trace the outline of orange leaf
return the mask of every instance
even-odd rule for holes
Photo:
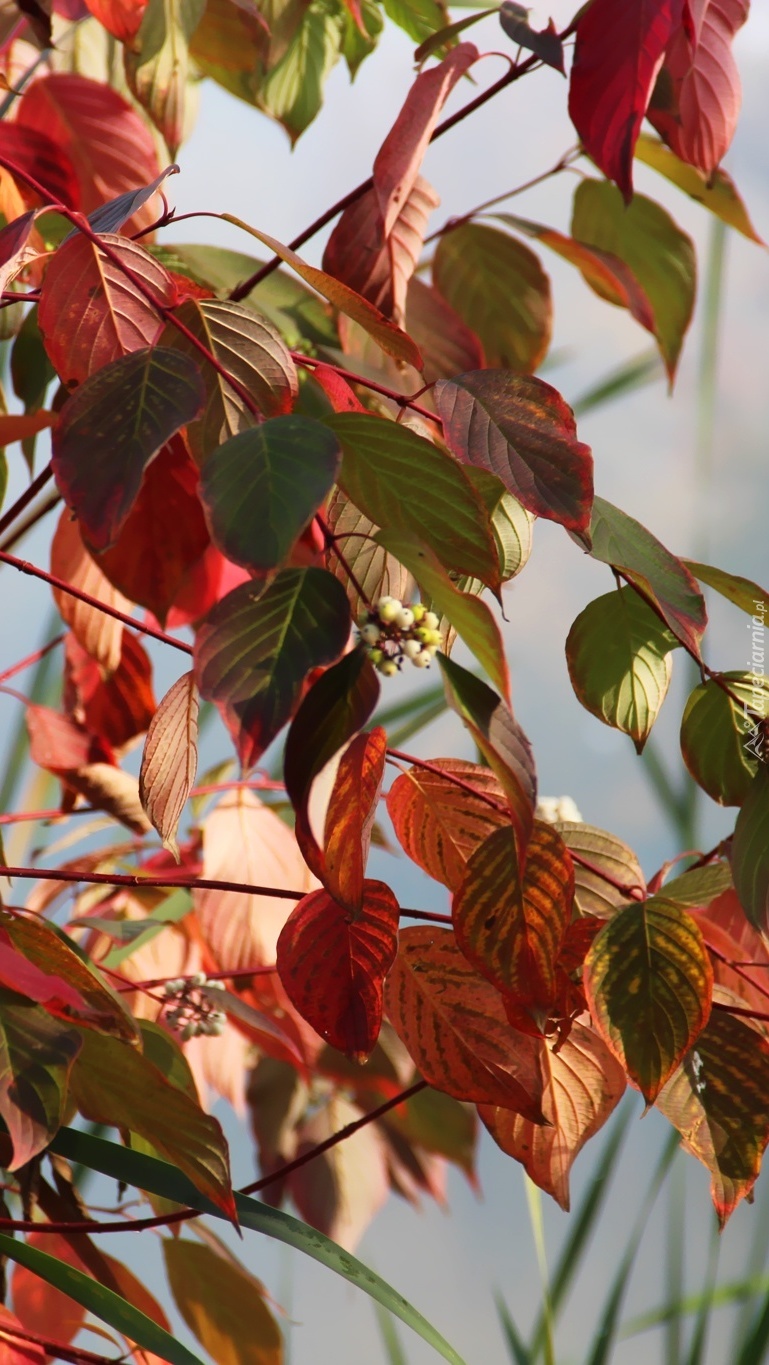
[[[385,730],[378,726],[371,733],[357,735],[347,747],[340,759],[330,797],[325,820],[324,885],[329,893],[342,907],[356,915],[362,907],[365,869],[377,805],[383,781],[387,739]]]
[[[50,567],[53,575],[109,607],[131,614],[133,604],[111,584],[84,545],[77,521],[66,507],[62,512],[52,540]],[[119,667],[124,626],[108,614],[55,588],[52,593],[60,614],[86,652],[109,674]]]
[[[399,954],[386,980],[385,999],[387,1014],[423,1076],[437,1088],[459,1099],[513,1108],[537,1123],[543,1122],[542,1100],[545,1083],[541,1041],[513,1029],[507,1021],[501,996],[485,978],[476,973],[458,947],[452,931],[418,927],[401,932]]]
[[[46,1357],[42,1347],[24,1339],[24,1329],[18,1317],[0,1305],[0,1342],[3,1365],[45,1365]]]
[[[148,655],[136,636],[130,631],[123,631],[121,656],[118,668],[105,680],[97,663],[86,652],[71,632],[65,642],[65,673],[64,706],[74,719],[116,751],[122,751],[138,736],[146,732],[157,706],[152,685],[152,667]]]
[[[49,1284],[24,1266],[14,1265],[11,1280],[12,1295],[14,1310],[23,1324],[40,1336],[65,1344],[72,1342],[82,1328],[86,1315],[86,1309],[60,1290]],[[60,1261],[86,1274],[89,1270],[70,1241],[57,1234],[33,1234],[27,1237],[28,1244],[50,1254]]]
[[[0,415],[0,446],[4,446],[30,437],[45,429],[52,427],[58,419],[58,414],[45,410],[41,410],[34,413],[7,415]]]
[[[431,769],[414,766],[395,780],[387,795],[387,808],[398,839],[408,856],[431,876],[455,891],[464,877],[468,856],[494,829],[509,822],[504,791],[496,776],[487,768],[461,760],[431,759]]]
[[[362,906],[354,916],[322,889],[304,897],[289,918],[278,940],[277,963],[281,981],[296,1008],[329,1044],[363,1062],[375,1046],[381,1025],[383,981],[396,955],[399,908],[391,889],[381,882],[368,880],[363,883]]]
[[[514,997],[514,1004],[547,1010],[555,995],[555,966],[570,918],[574,886],[572,859],[562,839],[552,826],[535,821],[522,873],[519,864],[513,827],[509,825],[496,830],[470,855],[464,877],[453,899],[453,917],[459,946],[466,956],[501,991]]]
[[[626,1082],[622,1068],[599,1037],[583,1024],[575,1022],[568,1037],[556,1051],[554,1040],[548,1041],[542,1058],[550,1074],[543,1098],[543,1111],[548,1122],[546,1126],[533,1124],[521,1115],[497,1106],[479,1105],[480,1117],[496,1142],[506,1153],[522,1163],[531,1179],[542,1189],[553,1196],[565,1211],[569,1211],[569,1173],[576,1156],[585,1144],[604,1124],[624,1093]]]
[[[139,782],[139,795],[144,809],[166,847],[178,858],[176,835],[181,814],[194,781],[197,768],[198,692],[191,670],[176,681],[163,698],[150,724],[144,746]]]

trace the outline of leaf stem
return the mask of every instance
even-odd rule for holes
[[[408,407],[433,423],[440,421],[435,413],[419,404],[414,397],[408,397],[384,385],[353,372],[342,366],[309,356],[297,351],[290,351],[291,357],[298,364],[306,368],[312,368],[321,365],[325,368],[333,371],[350,382],[359,384],[391,400],[402,407]],[[425,385],[418,391],[422,394],[425,390]]]

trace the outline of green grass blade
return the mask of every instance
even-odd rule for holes
[[[0,1233],[0,1252],[63,1292],[103,1321],[140,1346],[157,1354],[173,1365],[202,1365],[200,1358],[179,1342],[164,1329],[116,1293],[76,1268],[60,1261],[53,1256],[8,1235]]]
[[[407,1359],[402,1346],[391,1314],[380,1304],[375,1302],[375,1311],[388,1365],[407,1365]]]
[[[603,1149],[596,1161],[595,1173],[574,1216],[571,1231],[562,1249],[550,1280],[551,1309],[555,1320],[582,1261],[584,1251],[608,1193],[610,1181],[615,1169],[633,1112],[633,1105],[627,1101],[619,1110],[613,1122]],[[531,1363],[539,1357],[544,1341],[544,1315],[540,1313],[532,1336],[529,1352]]]
[[[533,1358],[517,1330],[516,1326],[505,1301],[498,1293],[495,1297],[495,1302],[505,1342],[513,1365],[533,1365]]]
[[[576,417],[581,417],[593,409],[621,397],[625,394],[655,381],[663,375],[661,362],[656,351],[648,351],[620,365],[602,380],[578,397],[571,405]]]
[[[354,1256],[346,1252],[323,1234],[295,1218],[245,1195],[236,1194],[235,1199],[240,1225],[289,1245],[313,1258],[368,1294],[411,1328],[452,1365],[465,1365],[461,1357],[432,1325],[401,1295]],[[110,1177],[146,1191],[194,1208],[217,1218],[226,1218],[222,1211],[201,1196],[192,1184],[176,1167],[158,1159],[72,1129],[61,1129],[50,1147],[68,1160],[81,1163]]]
[[[372,723],[383,726],[388,731],[388,742],[391,748],[399,748],[417,733],[448,710],[443,686],[439,684],[391,706],[380,708],[375,715]]]
[[[618,1336],[623,1341],[665,1324],[671,1314],[690,1316],[701,1312],[705,1304],[713,1309],[752,1301],[759,1295],[769,1295],[769,1276],[763,1275],[732,1282],[712,1289],[708,1286],[700,1293],[690,1295],[675,1303],[668,1303],[639,1315],[627,1321],[619,1331]],[[736,1355],[730,1355],[729,1360],[736,1359]]]
[[[669,1300],[673,1305],[682,1299],[684,1291],[685,1172],[680,1162],[672,1172],[667,1208],[667,1229],[665,1241],[665,1283]],[[664,1339],[664,1355],[665,1365],[681,1365],[682,1353],[682,1320],[679,1314],[672,1313],[666,1320]]]
[[[636,1257],[653,1205],[679,1147],[680,1135],[674,1130],[668,1138],[654,1172],[637,1220],[632,1230],[622,1259],[606,1300],[602,1316],[587,1360],[586,1365],[607,1365],[618,1331],[620,1313]]]
[[[719,1231],[715,1219],[713,1221],[704,1289],[701,1298],[701,1303],[698,1310],[686,1365],[704,1365],[707,1339],[714,1302],[719,1263],[720,1241]]]
[[[555,1326],[545,1245],[541,1192],[535,1184],[528,1176],[524,1175],[525,1189],[532,1233],[540,1276],[542,1293],[543,1344],[545,1365],[555,1365],[554,1344],[554,1332]]]

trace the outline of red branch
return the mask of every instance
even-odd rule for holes
[[[4,1340],[12,1345],[25,1342],[40,1346],[48,1357],[53,1357],[70,1362],[74,1365],[117,1365],[124,1360],[124,1356],[108,1357],[80,1348],[46,1339],[21,1327],[17,1328],[8,1322],[1,1322],[0,1327],[0,1342]]]
[[[306,368],[313,368],[320,365],[333,371],[351,383],[359,384],[389,399],[402,407],[408,407],[434,424],[438,422],[437,415],[415,401],[415,397],[406,396],[387,386],[350,371],[346,367],[308,356],[296,351],[290,351],[291,357],[298,364]],[[419,392],[425,392],[423,387]]]
[[[146,877],[140,874],[110,874],[51,869],[40,869],[29,867],[9,867],[0,865],[0,876],[19,879],[59,881],[76,884],[83,883],[146,888],[205,889],[260,895],[281,899],[300,900],[307,893],[302,890],[291,890],[254,885],[233,881],[199,878]]]
[[[37,664],[49,652],[64,641],[65,636],[60,634],[40,648],[0,674],[0,684],[3,684],[27,668]]]
[[[78,1234],[93,1235],[97,1234],[142,1231],[163,1226],[171,1226],[200,1216],[200,1210],[191,1207],[173,1213],[139,1220],[100,1223],[90,1220],[74,1222],[41,1222],[34,1220],[0,1219],[0,1230],[7,1231],[67,1235]],[[314,1160],[358,1131],[409,1100],[429,1084],[424,1080],[420,1080],[392,1097],[296,1158],[238,1191],[244,1195],[254,1194],[284,1178],[296,1170]]]
[[[56,589],[69,595],[121,622],[130,628],[149,636],[186,653],[192,656],[193,650],[189,644],[160,630],[142,623],[116,608],[106,604],[36,566],[4,551],[0,551],[0,562],[4,562],[24,573],[40,579]]]

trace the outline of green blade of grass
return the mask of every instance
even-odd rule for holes
[[[633,1227],[617,1272],[607,1297],[602,1315],[585,1365],[607,1365],[618,1331],[620,1313],[635,1261],[654,1203],[679,1148],[680,1135],[674,1130],[666,1142],[654,1172],[641,1207],[641,1211]]]
[[[702,1292],[686,1296],[676,1303],[668,1302],[658,1308],[652,1309],[627,1321],[618,1332],[618,1338],[624,1340],[663,1325],[672,1314],[691,1316],[701,1312],[705,1303],[714,1309],[755,1300],[758,1295],[769,1295],[769,1276],[763,1275],[733,1282],[713,1288],[706,1287]],[[737,1357],[730,1354],[730,1360]]]
[[[525,1187],[530,1221],[539,1271],[542,1291],[543,1346],[545,1365],[555,1365],[554,1342],[555,1321],[551,1296],[545,1244],[541,1192],[534,1182],[524,1174]]]
[[[705,1282],[705,1287],[701,1296],[701,1303],[697,1310],[697,1316],[686,1365],[703,1365],[709,1328],[714,1302],[719,1261],[720,1241],[718,1226],[714,1217],[711,1229],[711,1236]]]
[[[769,1292],[767,1292],[762,1309],[756,1316],[742,1343],[739,1354],[735,1359],[735,1365],[765,1365],[769,1343]]]
[[[667,1206],[667,1227],[665,1241],[665,1254],[664,1281],[670,1301],[676,1303],[683,1297],[685,1277],[684,1265],[685,1191],[685,1174],[683,1166],[680,1162],[671,1174],[671,1184]],[[671,1314],[666,1320],[664,1338],[664,1353],[665,1365],[681,1365],[682,1347],[682,1322],[680,1314]]]
[[[571,405],[576,417],[581,417],[593,409],[618,398],[631,391],[653,382],[662,377],[662,367],[657,351],[647,351],[614,369],[605,378],[578,397]]]
[[[495,1303],[505,1342],[513,1365],[533,1365],[533,1358],[520,1335],[516,1327],[507,1305],[501,1295],[495,1294]]]
[[[355,1257],[345,1251],[325,1235],[290,1215],[245,1195],[235,1194],[235,1201],[240,1225],[289,1245],[316,1260],[368,1294],[411,1328],[452,1365],[465,1365],[461,1357],[432,1325],[398,1292]],[[175,1167],[164,1161],[73,1129],[60,1129],[50,1148],[59,1154],[119,1181],[193,1208],[214,1217],[226,1219],[226,1215],[212,1203],[203,1199],[189,1180]]]
[[[6,1234],[0,1233],[0,1252],[67,1295],[103,1321],[140,1346],[157,1354],[172,1365],[202,1365],[200,1358],[178,1341],[168,1332],[116,1293],[85,1273],[51,1255]]]
[[[388,1365],[407,1365],[407,1359],[402,1347],[392,1316],[380,1303],[374,1302],[375,1311]]]

